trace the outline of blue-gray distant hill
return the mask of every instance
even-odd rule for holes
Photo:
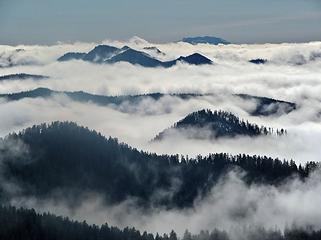
[[[11,74],[0,76],[0,81],[15,80],[24,80],[28,79],[37,80],[41,80],[49,78],[48,76],[40,75],[30,74],[22,73],[19,73],[15,74]]]
[[[210,36],[198,36],[196,37],[186,37],[181,40],[183,42],[189,43],[194,45],[199,44],[210,44],[214,45],[223,44],[230,44],[230,42],[224,39],[216,37]]]
[[[175,65],[179,62],[187,63],[192,65],[196,65],[213,64],[212,60],[198,53],[193,54],[188,56],[182,56],[176,59],[169,61],[162,61],[155,58],[145,52],[136,50],[131,48],[127,46],[120,48],[115,47],[106,45],[98,45],[92,50],[87,53],[75,52],[69,52],[58,58],[58,61],[81,60],[90,62],[94,63],[98,63],[111,64],[121,62],[127,62],[131,64],[138,65],[145,67],[163,67],[167,68]]]
[[[8,101],[15,101],[20,100],[26,98],[47,98],[52,96],[55,94],[64,94],[74,101],[86,103],[93,103],[102,106],[118,106],[126,102],[127,102],[131,105],[138,105],[143,101],[147,99],[151,99],[156,101],[166,96],[171,96],[186,100],[199,97],[206,96],[211,96],[211,94],[202,95],[202,94],[187,93],[173,94],[153,93],[141,95],[134,95],[112,96],[97,95],[88,93],[81,91],[70,92],[66,91],[56,91],[46,88],[36,88],[36,89],[27,91],[8,94],[0,94],[0,98],[4,98]],[[246,101],[253,101],[256,103],[256,107],[253,110],[249,111],[249,114],[255,116],[263,116],[280,115],[289,113],[295,110],[297,107],[295,103],[278,100],[270,98],[254,96],[245,94],[239,94],[234,96]]]

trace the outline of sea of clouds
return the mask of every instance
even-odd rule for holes
[[[221,151],[235,153],[262,154],[282,158],[293,159],[299,162],[318,161],[319,155],[318,143],[321,138],[320,114],[321,110],[321,42],[247,45],[220,45],[216,46],[205,44],[192,45],[182,42],[163,44],[153,44],[137,37],[124,42],[106,40],[101,43],[59,43],[51,46],[0,46],[0,75],[24,73],[45,75],[51,77],[40,81],[26,80],[9,80],[0,82],[0,93],[9,93],[30,90],[41,87],[62,91],[82,91],[103,95],[118,95],[156,93],[209,93],[214,95],[184,100],[171,96],[166,96],[157,101],[153,99],[146,99],[138,104],[125,103],[117,108],[74,102],[61,93],[49,99],[24,99],[10,103],[2,99],[0,105],[2,120],[0,127],[0,135],[3,136],[13,131],[17,131],[34,124],[59,120],[71,120],[99,131],[108,136],[113,136],[135,147],[160,153],[174,153],[194,155]],[[271,127],[288,129],[288,135],[277,140],[273,137],[226,139],[218,141],[191,141],[179,135],[175,135],[166,141],[157,144],[149,142],[155,135],[192,112],[205,108],[230,111],[241,118],[257,124]],[[57,62],[57,58],[69,51],[87,52],[99,44],[107,44],[119,47],[127,45],[133,48],[150,52],[156,57],[168,60],[198,52],[214,61],[213,65],[194,66],[180,63],[171,68],[146,68],[125,63],[110,64],[97,64],[81,61]],[[298,109],[288,114],[265,117],[252,117],[248,112],[256,107],[255,101],[245,101],[230,94],[241,93],[278,99],[293,102],[298,105]],[[255,65],[247,61],[255,58],[267,59],[268,63],[264,65]],[[158,54],[143,47],[154,46],[166,54]],[[5,63],[10,59],[10,67]]]
[[[265,155],[282,159],[291,159],[303,164],[309,161],[320,161],[321,149],[321,42],[247,45],[220,45],[216,46],[204,44],[192,45],[182,42],[162,44],[154,44],[136,37],[125,42],[107,40],[100,43],[60,43],[50,46],[0,46],[0,75],[24,73],[45,75],[51,77],[40,81],[28,80],[9,80],[0,82],[0,94],[31,90],[40,86],[61,91],[82,91],[103,95],[118,95],[156,93],[196,93],[213,94],[184,100],[174,96],[165,96],[158,100],[146,99],[135,105],[126,102],[117,107],[75,102],[63,94],[57,94],[49,98],[24,99],[10,102],[0,99],[0,135],[4,136],[11,132],[20,130],[31,125],[58,120],[74,121],[109,136],[116,137],[132,146],[151,152],[188,155],[193,156],[215,152],[242,153]],[[90,196],[77,211],[68,209],[63,203],[41,203],[35,199],[16,200],[14,204],[35,207],[40,210],[47,210],[81,219],[85,216],[90,222],[97,223],[109,222],[118,226],[125,226],[129,225],[155,232],[168,232],[173,228],[181,233],[187,228],[194,232],[215,227],[228,229],[241,219],[246,224],[261,224],[266,227],[278,226],[282,228],[291,223],[321,227],[321,214],[319,210],[321,186],[318,172],[304,182],[294,179],[279,187],[255,185],[249,188],[242,180],[238,173],[233,173],[222,180],[205,200],[195,203],[193,209],[181,210],[168,210],[160,209],[144,214],[127,202],[115,207],[102,206],[99,196]],[[282,137],[268,136],[254,138],[244,137],[214,140],[191,140],[175,132],[163,142],[149,142],[159,133],[190,113],[204,108],[230,111],[241,118],[260,125],[288,129],[288,134]],[[153,45],[166,54],[160,54],[148,50],[151,55],[163,60],[168,60],[198,52],[214,61],[213,65],[196,66],[180,63],[170,68],[146,68],[125,63],[108,64],[95,64],[78,60],[58,63],[57,58],[69,51],[86,52],[98,44],[107,44],[119,47],[127,45],[139,50]],[[288,114],[280,114],[264,117],[249,115],[250,110],[255,108],[256,101],[246,101],[234,95],[240,93],[273,98],[296,103],[298,109]],[[267,64],[261,65],[252,64],[247,61],[256,58],[268,59]]]

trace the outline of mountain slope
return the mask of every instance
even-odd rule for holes
[[[83,60],[87,61],[100,63],[105,61],[121,51],[120,49],[112,46],[104,45],[99,45],[94,48],[94,49],[90,51],[85,55],[84,54]]]
[[[127,50],[121,52],[105,62],[105,63],[109,63],[126,62],[136,65],[140,65],[146,67],[157,67],[162,66],[162,62],[152,57],[146,53],[129,48],[125,49]]]
[[[16,194],[20,196],[25,196],[43,198],[62,198],[61,194],[75,206],[81,199],[81,194],[96,193],[103,197],[110,204],[117,203],[130,199],[134,200],[144,206],[157,205],[164,205],[168,207],[181,207],[190,206],[197,197],[204,196],[227,170],[232,167],[238,167],[246,171],[245,180],[249,183],[254,182],[263,182],[276,183],[294,174],[298,174],[302,177],[306,177],[314,164],[310,164],[307,168],[297,167],[294,162],[283,162],[265,157],[241,155],[233,156],[226,154],[213,154],[195,159],[188,159],[182,158],[180,162],[178,156],[158,155],[139,151],[124,144],[118,143],[117,139],[107,138],[96,132],[69,122],[55,122],[49,125],[43,124],[26,129],[17,134],[12,134],[1,140],[0,146],[10,146],[16,142],[24,143],[28,151],[26,152],[12,154],[4,148],[0,149],[3,154],[2,159],[1,178],[4,185],[0,184],[0,195],[3,199],[12,196],[6,194],[6,186],[10,185],[20,190]]]
[[[267,135],[273,133],[273,129],[264,127],[263,126],[259,127],[258,125],[249,123],[242,120],[237,117],[231,113],[222,111],[200,110],[201,111],[194,112],[190,114],[183,119],[174,124],[174,126],[158,134],[155,138],[155,140],[162,140],[174,130],[177,130],[181,133],[185,134],[189,138],[202,139],[209,138],[213,139],[225,137],[247,136],[252,137],[262,135]],[[282,129],[277,131],[277,135],[282,135],[287,132]]]
[[[156,240],[153,235],[145,232],[144,235],[134,228],[127,227],[123,230],[119,229],[120,228],[110,226],[106,223],[100,226],[87,224],[86,221],[80,222],[72,220],[65,216],[58,216],[48,213],[39,214],[33,209],[27,209],[8,206],[0,206],[0,222],[1,226],[0,231],[0,239],[5,240],[38,240],[42,239],[53,240],[100,240],[104,239],[113,240],[129,239],[144,240]],[[164,240],[161,236],[157,240]]]
[[[81,60],[85,57],[86,53],[76,52],[69,52],[67,53],[66,53],[62,56],[57,59],[57,61],[62,61],[60,62],[64,61],[77,60]]]

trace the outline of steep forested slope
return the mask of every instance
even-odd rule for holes
[[[171,131],[176,130],[185,135],[189,138],[201,139],[206,138],[217,139],[215,138],[227,137],[246,136],[253,137],[263,135],[269,135],[274,134],[281,135],[286,134],[286,130],[282,129],[276,130],[244,121],[233,114],[228,112],[222,111],[200,110],[201,111],[194,112],[188,115],[184,118],[176,123],[170,128],[163,131],[156,136],[154,140],[160,140],[164,139],[168,135],[170,135]]]
[[[27,209],[1,206],[0,209],[0,239],[5,240],[90,240],[166,240],[175,240],[179,239],[186,240],[228,240],[233,239],[228,232],[216,229],[209,231],[202,231],[198,234],[192,234],[186,230],[182,238],[179,238],[175,232],[171,231],[169,234],[165,233],[161,235],[148,233],[146,231],[142,232],[134,228],[127,227],[122,230],[116,227],[110,226],[107,223],[100,226],[87,224],[85,221],[81,222],[71,220],[66,217],[56,216],[49,213],[38,214],[32,209]],[[269,230],[253,227],[248,229],[243,229],[242,236],[238,235],[240,239],[261,240],[319,240],[321,237],[321,230],[293,228],[287,229],[283,232],[277,229]]]
[[[12,134],[2,140],[2,146],[8,146],[21,141],[28,147],[28,151],[21,154],[9,154],[5,148],[1,149],[2,159],[2,178],[11,183],[20,186],[19,194],[47,198],[57,192],[64,192],[64,196],[70,196],[70,201],[76,202],[84,192],[95,192],[101,194],[108,203],[118,203],[129,198],[135,199],[141,204],[147,206],[153,204],[171,207],[191,206],[196,197],[204,195],[209,191],[219,178],[229,170],[236,167],[246,171],[245,179],[249,184],[253,182],[264,182],[275,184],[294,174],[304,178],[316,164],[312,162],[305,167],[298,166],[292,161],[288,162],[266,157],[242,155],[233,156],[223,153],[213,154],[195,159],[184,157],[152,154],[139,151],[119,142],[112,138],[108,139],[96,132],[69,122],[55,122],[49,125],[44,124],[26,129],[18,134]],[[164,193],[158,196],[157,192]]]

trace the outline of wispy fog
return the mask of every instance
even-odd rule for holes
[[[59,202],[48,199],[40,200],[29,198],[19,198],[12,200],[12,204],[20,206],[36,208],[39,211],[49,211],[61,215],[66,215],[78,220],[86,220],[90,223],[102,224],[108,221],[109,224],[122,227],[133,226],[139,229],[149,231],[154,233],[159,232],[159,233],[170,232],[173,228],[181,236],[186,229],[196,234],[201,230],[212,230],[215,228],[223,229],[239,235],[242,228],[250,226],[263,227],[270,229],[277,228],[281,230],[294,225],[297,227],[311,227],[317,229],[321,228],[321,215],[319,204],[321,200],[320,196],[321,186],[320,172],[316,172],[304,182],[294,178],[277,187],[266,185],[253,185],[249,186],[242,181],[243,172],[236,171],[232,171],[220,180],[219,184],[214,187],[206,198],[201,200],[196,200],[192,208],[167,210],[159,208],[144,210],[136,206],[135,201],[131,199],[115,206],[105,206],[99,195],[92,193],[87,193],[82,196],[84,200],[79,207],[73,208],[65,203],[62,195]]]

